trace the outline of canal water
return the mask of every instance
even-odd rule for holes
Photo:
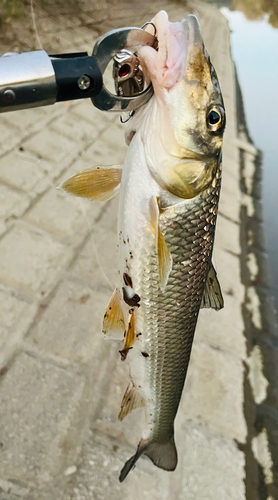
[[[262,196],[263,208],[265,244],[268,259],[270,290],[275,302],[276,312],[278,309],[278,30],[271,26],[266,14],[259,20],[252,21],[247,19],[242,12],[232,10],[227,7],[227,1],[215,2],[224,16],[228,19],[231,31],[231,38],[233,58],[235,62],[239,81],[243,97],[246,119],[249,133],[256,147],[262,151],[263,183]]]

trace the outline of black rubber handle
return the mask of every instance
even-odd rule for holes
[[[102,88],[103,84],[102,74],[98,66],[96,58],[85,53],[74,53],[70,54],[61,54],[50,56],[52,64],[54,69],[57,87],[57,95],[56,102],[95,97],[99,94]]]

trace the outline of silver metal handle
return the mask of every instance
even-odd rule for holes
[[[0,58],[0,112],[3,112],[53,104],[56,102],[57,89],[54,69],[50,58],[44,50],[36,51],[19,54],[14,53],[5,55]]]

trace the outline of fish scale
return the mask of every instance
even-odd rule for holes
[[[218,172],[215,187],[210,186],[206,191],[189,204],[185,203],[177,206],[174,218],[172,208],[170,212],[165,208],[160,217],[160,226],[173,259],[173,265],[164,294],[143,278],[145,285],[143,292],[147,298],[147,306],[144,297],[141,312],[144,317],[144,335],[149,354],[146,380],[148,380],[155,403],[151,439],[167,442],[173,433],[173,423],[178,407],[187,371],[201,299],[211,258],[216,218],[216,210],[211,211],[213,204],[217,208],[221,178]],[[189,271],[181,262],[190,260]],[[145,263],[144,270],[151,268],[150,263]],[[156,260],[152,256],[153,265],[157,269]],[[173,246],[173,231],[176,232]],[[200,245],[200,236],[205,245]],[[207,235],[212,236],[208,240]]]

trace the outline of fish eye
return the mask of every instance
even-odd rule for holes
[[[211,108],[207,116],[207,126],[208,130],[213,132],[217,132],[223,129],[225,125],[225,113],[224,109],[220,106],[213,106],[215,107]]]

